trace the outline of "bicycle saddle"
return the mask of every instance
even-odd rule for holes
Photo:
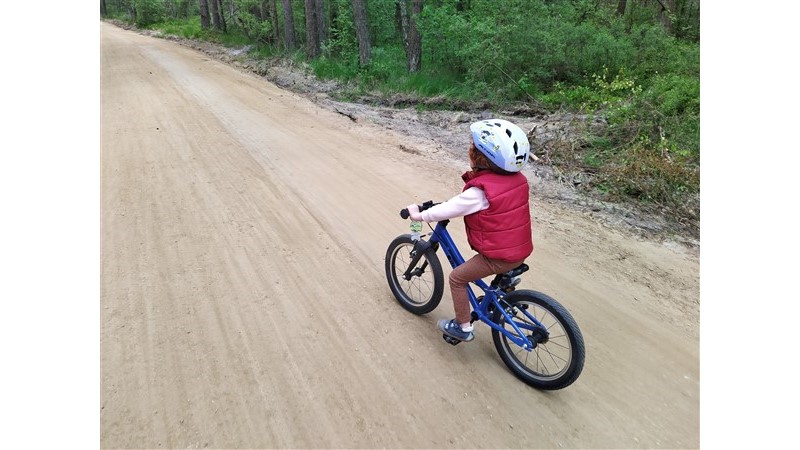
[[[529,266],[524,263],[519,266],[507,272],[501,274],[497,274],[491,283],[491,287],[496,288],[501,288],[502,290],[513,289],[521,280],[517,277],[528,270],[529,270]]]

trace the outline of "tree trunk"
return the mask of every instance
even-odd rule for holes
[[[101,17],[105,17],[107,14],[106,0],[101,0],[100,4],[101,16]]]
[[[414,17],[421,13],[423,5],[423,0],[410,0],[410,11],[409,8],[409,0],[399,0],[400,9],[404,41],[407,58],[407,68],[410,73],[418,72],[421,68],[421,63],[422,47],[421,36],[416,26]]]
[[[354,21],[359,45],[359,64],[362,66],[366,66],[370,63],[371,57],[371,48],[369,28],[366,0],[352,0]]]
[[[219,11],[220,23],[221,31],[224,33],[228,32],[227,31],[226,20],[225,21],[224,10],[224,5],[223,0],[218,0],[219,4]],[[233,15],[233,11],[231,8],[231,18]],[[232,6],[233,2],[231,2]]]
[[[659,19],[662,24],[669,33],[673,32],[672,14],[674,13],[675,9],[675,0],[659,0]]]
[[[320,53],[320,44],[317,23],[316,4],[316,0],[305,0],[306,37],[306,53],[309,59],[318,57]]]
[[[324,0],[315,0],[315,11],[316,15],[317,33],[320,44],[327,41],[329,36],[328,29],[328,23],[326,19],[324,4]]]
[[[295,49],[295,41],[294,20],[293,13],[292,4],[291,0],[282,0],[283,11],[285,28],[284,29],[284,34],[286,49],[290,51]]]
[[[189,0],[182,0],[179,4],[178,11],[179,17],[184,19],[189,17],[189,4],[190,4]]]
[[[220,18],[219,9],[219,5],[218,0],[210,0],[210,4],[211,16],[214,30],[221,31]]]
[[[268,0],[262,0],[261,4],[260,6],[256,5],[251,6],[252,10],[257,12],[256,17],[262,22],[268,22],[272,25],[273,21],[272,16],[272,12]],[[274,44],[276,42],[275,37],[275,31],[273,27],[270,33],[265,40],[270,44]]]
[[[209,11],[208,4],[208,0],[199,0],[200,9],[201,27],[204,29],[208,29],[211,27]],[[211,1],[217,1],[213,0]]]
[[[627,0],[618,0],[617,11],[616,11],[618,16],[624,16],[626,10],[627,4]]]
[[[260,7],[256,5],[252,5],[248,7],[248,12],[254,16],[259,22],[266,20],[269,20],[268,11],[269,10],[264,10]],[[265,18],[265,13],[267,14]]]
[[[272,17],[275,37],[276,41],[276,46],[280,42],[281,38],[280,20],[278,16],[277,0],[270,0],[271,4],[272,12]]]
[[[405,43],[405,33],[403,25],[403,15],[404,7],[400,5],[405,2],[403,0],[395,0],[395,27],[397,34],[402,35]]]
[[[262,15],[266,21],[268,17],[271,22],[272,28],[272,33],[271,42],[276,45],[280,42],[279,29],[279,23],[277,15],[277,11],[276,0],[262,0]]]
[[[416,18],[421,14],[423,7],[423,0],[412,0],[412,15],[409,19],[410,26],[409,41],[409,72],[418,72],[421,68],[422,46],[422,39],[416,24]]]

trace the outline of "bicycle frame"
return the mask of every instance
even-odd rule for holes
[[[502,291],[492,287],[480,279],[472,282],[485,293],[483,299],[479,302],[471,287],[467,288],[469,299],[473,310],[479,320],[501,333],[517,345],[528,351],[532,351],[535,346],[522,331],[522,329],[534,330],[535,328],[529,324],[514,321],[500,302],[506,294]],[[441,247],[452,267],[455,268],[464,263],[464,259],[446,228],[450,220],[438,222],[426,244],[435,246],[437,243]],[[504,316],[506,323],[511,324],[517,334],[513,334],[493,321],[489,315],[489,308],[492,304]],[[522,310],[523,314],[537,326],[546,331],[546,327],[526,310]],[[417,258],[424,252],[418,252],[412,263],[411,267],[415,266]],[[426,241],[420,240],[417,244]]]

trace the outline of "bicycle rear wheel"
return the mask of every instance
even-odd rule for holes
[[[413,259],[414,243],[409,233],[397,237],[392,241],[387,250],[385,260],[385,270],[390,289],[399,303],[407,310],[418,315],[429,313],[437,307],[442,298],[444,286],[444,278],[441,264],[434,250],[429,250],[424,253],[412,269],[409,279],[404,276]]]
[[[493,329],[492,333],[495,346],[501,358],[516,376],[531,386],[544,390],[555,390],[567,387],[577,379],[583,368],[585,357],[585,349],[582,335],[575,321],[566,309],[554,299],[540,292],[529,290],[518,290],[506,296],[503,302],[506,311],[513,321],[536,346],[532,351],[528,351],[519,346],[502,333]],[[516,330],[506,320],[501,311],[495,310],[492,320],[513,335],[517,335]],[[529,317],[533,316],[544,326],[544,330]]]

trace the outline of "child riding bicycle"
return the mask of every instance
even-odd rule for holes
[[[438,328],[445,334],[453,338],[467,342],[474,340],[473,327],[470,320],[470,306],[467,287],[470,282],[492,275],[506,272],[520,266],[533,250],[529,202],[529,182],[521,172],[530,155],[530,145],[526,135],[519,127],[508,121],[499,119],[490,119],[473,123],[470,127],[472,139],[469,152],[471,170],[461,175],[465,183],[462,193],[445,202],[420,212],[417,204],[408,205],[411,220],[437,222],[463,216],[469,245],[478,253],[451,271],[449,282],[456,318],[438,321]]]

